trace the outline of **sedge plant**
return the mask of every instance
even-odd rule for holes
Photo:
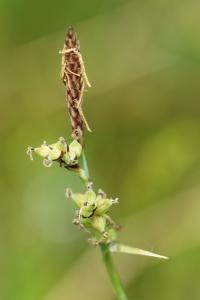
[[[67,140],[61,136],[55,143],[49,144],[45,141],[40,147],[28,147],[27,153],[32,161],[34,152],[43,159],[43,163],[45,167],[51,167],[53,163],[56,163],[70,172],[72,172],[81,179],[85,187],[85,193],[73,192],[69,187],[66,190],[66,197],[73,200],[77,206],[73,223],[82,230],[87,231],[89,237],[88,241],[92,245],[100,248],[104,262],[118,300],[128,300],[118,273],[113,263],[112,256],[112,252],[117,252],[149,256],[155,257],[163,259],[167,259],[167,257],[140,249],[124,245],[119,243],[117,237],[117,231],[121,228],[113,220],[110,215],[110,211],[113,205],[118,204],[118,198],[108,197],[104,191],[100,189],[97,191],[94,190],[92,180],[90,176],[85,153],[85,129],[91,131],[82,109],[83,99],[85,88],[91,86],[87,76],[82,56],[80,50],[80,45],[74,29],[70,27],[66,34],[63,49],[59,52],[62,58],[61,63],[61,78],[65,86],[67,103],[72,130],[71,139]]]

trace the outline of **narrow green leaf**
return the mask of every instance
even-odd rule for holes
[[[168,259],[168,257],[151,252],[137,248],[128,246],[121,244],[115,243],[110,245],[110,251],[113,252],[123,253],[136,255],[140,255],[153,257],[163,259]]]

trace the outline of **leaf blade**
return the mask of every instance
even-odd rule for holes
[[[113,244],[111,244],[109,248],[111,252],[121,253],[137,255],[147,256],[162,259],[170,259],[166,256],[162,255],[156,253],[141,249],[133,247],[128,246],[126,245],[115,243]]]

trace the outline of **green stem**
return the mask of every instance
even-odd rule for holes
[[[122,286],[122,284],[118,273],[114,265],[109,247],[109,245],[104,244],[100,244],[100,247],[102,254],[103,259],[108,273],[115,291],[116,295],[118,300],[128,300],[128,299]],[[88,179],[90,178],[89,173],[89,169],[87,163],[86,157],[84,151],[81,156],[81,167],[84,171],[86,176]],[[87,181],[84,182],[87,184]]]
[[[111,253],[109,249],[109,246],[105,244],[104,244],[100,245],[100,246],[104,262],[108,273],[115,291],[117,296],[117,299],[120,300],[128,300],[128,299],[122,286],[122,284],[117,271],[115,268],[111,255]]]
[[[86,157],[84,151],[83,151],[81,156],[80,159],[81,168],[82,168],[85,174],[86,179],[87,177],[86,184],[89,180],[90,176],[87,162]]]

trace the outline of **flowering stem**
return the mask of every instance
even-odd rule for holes
[[[110,278],[113,286],[116,293],[117,297],[118,300],[128,300],[128,299],[122,286],[121,279],[120,281],[119,275],[113,263],[110,250],[109,251],[109,246],[105,244],[101,244],[100,247],[105,265]]]
[[[109,245],[105,244],[100,244],[100,247],[103,259],[108,273],[114,289],[117,297],[117,300],[128,300],[128,299],[122,286],[122,284],[118,273],[114,265],[109,247]],[[81,166],[83,169],[88,179],[90,178],[89,173],[89,169],[87,163],[86,157],[84,151],[81,156]],[[88,183],[86,182],[85,182],[86,184]]]
[[[80,156],[81,167],[84,171],[85,175],[87,179],[88,182],[90,177],[87,161],[86,158],[84,151],[83,150],[81,157]]]

